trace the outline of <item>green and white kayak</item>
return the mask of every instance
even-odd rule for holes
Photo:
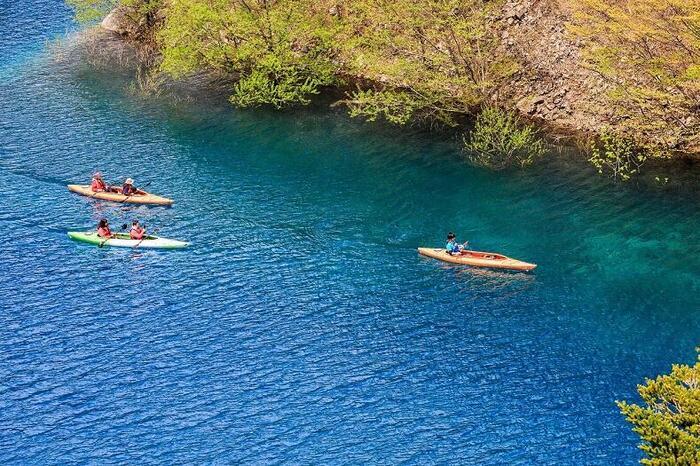
[[[101,237],[93,230],[88,232],[68,232],[68,236],[73,240],[96,245],[101,247],[106,246],[115,247],[165,249],[179,249],[187,247],[190,243],[154,236],[148,236],[141,240],[132,240],[129,235],[125,233],[117,233],[112,238],[106,239]]]

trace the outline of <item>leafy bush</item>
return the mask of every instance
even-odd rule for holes
[[[474,128],[471,132],[469,138],[463,137],[464,148],[470,161],[476,165],[498,170],[513,166],[526,167],[543,157],[546,152],[545,142],[540,138],[536,129],[532,125],[523,123],[514,113],[504,111],[496,107],[485,107],[478,116]]]
[[[280,60],[279,56],[272,54],[253,66],[252,70],[242,76],[234,86],[233,93],[230,97],[229,101],[240,108],[255,107],[263,105],[271,105],[278,109],[292,105],[306,105],[310,103],[310,97],[319,93],[321,87],[331,85],[335,80],[332,69],[324,67],[322,63],[313,63],[307,64],[298,59]]]
[[[634,143],[628,139],[624,138],[606,130],[601,133],[599,140],[595,141],[591,144],[591,154],[589,161],[597,169],[599,174],[605,174],[618,181],[628,181],[633,175],[638,174],[642,166],[648,158],[644,151],[636,148]]]
[[[673,465],[684,466],[692,466],[700,464],[700,357],[693,367],[685,365],[674,365],[670,375],[660,376],[653,380],[646,380],[645,385],[638,385],[638,391],[646,406],[641,406],[624,402],[617,402],[622,413],[633,426],[633,430],[640,435],[642,442],[640,448],[647,455],[640,463],[651,466]]]
[[[288,73],[271,75],[261,70],[255,70],[248,75],[243,77],[235,84],[233,93],[228,100],[236,106],[241,108],[271,105],[278,109],[289,105],[298,104],[305,105],[310,102],[309,96],[319,92],[319,82],[309,77],[305,78],[291,69]]]
[[[438,96],[420,95],[410,91],[384,90],[373,90],[359,90],[351,94],[349,99],[342,101],[349,109],[351,117],[363,117],[368,121],[375,121],[380,117],[394,124],[403,125],[414,121],[427,122],[432,125],[453,126],[457,125],[452,115],[459,110],[452,109],[446,104],[449,100],[443,100]]]

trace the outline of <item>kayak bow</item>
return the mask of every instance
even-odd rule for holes
[[[67,187],[70,191],[81,195],[107,201],[122,203],[128,203],[154,205],[160,205],[167,206],[172,205],[174,201],[171,199],[148,193],[144,194],[139,194],[125,195],[120,193],[101,191],[97,192],[93,192],[90,185],[72,185],[67,185]]]
[[[536,268],[536,264],[529,263],[510,258],[501,254],[485,252],[466,250],[458,255],[451,255],[445,249],[439,248],[429,248],[420,247],[417,252],[424,256],[455,264],[472,266],[521,271],[530,271]]]
[[[106,239],[97,235],[93,230],[89,232],[68,232],[68,236],[73,240],[99,246],[106,246],[144,249],[148,248],[153,249],[179,249],[187,247],[190,243],[182,241],[152,236],[148,236],[141,240],[132,240],[128,234],[124,233],[117,233],[111,238]]]

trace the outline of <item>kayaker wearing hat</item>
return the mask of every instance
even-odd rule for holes
[[[91,190],[94,192],[109,191],[109,188],[103,179],[101,172],[94,172],[91,183]]]
[[[113,235],[109,227],[109,222],[105,219],[101,219],[98,224],[97,233],[98,237],[109,238],[113,237]]]
[[[451,231],[447,236],[447,243],[445,248],[448,253],[452,255],[458,255],[462,253],[466,248],[468,244],[468,241],[462,244],[457,243],[456,235]]]
[[[133,240],[143,240],[146,232],[145,228],[141,226],[138,220],[133,220],[132,225],[130,232],[130,238]]]
[[[133,185],[134,181],[130,178],[127,178],[124,183],[121,192],[124,195],[130,196],[133,195],[141,195],[146,194],[145,192],[138,189]]]

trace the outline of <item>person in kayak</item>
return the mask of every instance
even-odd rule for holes
[[[103,179],[101,172],[96,172],[93,176],[91,182],[91,190],[94,192],[109,191],[109,188]]]
[[[462,244],[458,244],[456,236],[453,232],[449,232],[447,236],[447,243],[445,248],[448,253],[452,255],[457,255],[461,254],[467,248],[468,242]]]
[[[110,238],[114,236],[111,231],[109,227],[109,222],[105,219],[101,219],[98,224],[97,233],[98,236],[104,238]]]
[[[138,189],[133,185],[134,182],[132,178],[127,178],[124,183],[122,187],[121,194],[128,196],[135,195],[143,195],[147,193]]]
[[[145,236],[146,231],[144,227],[141,226],[138,220],[133,220],[132,225],[130,232],[130,238],[133,240],[143,240]]]

